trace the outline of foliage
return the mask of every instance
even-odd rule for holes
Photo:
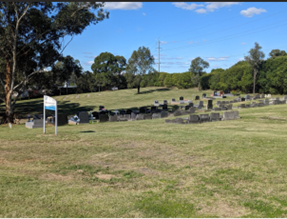
[[[190,64],[189,72],[194,74],[194,76],[191,75],[191,80],[192,80],[194,84],[198,84],[198,89],[200,89],[200,77],[201,77],[203,73],[203,69],[209,67],[209,63],[205,61],[199,57],[197,57],[191,61],[191,66]]]
[[[107,52],[102,52],[99,56],[95,57],[94,62],[91,67],[92,70],[94,74],[96,83],[97,86],[101,86],[106,89],[114,86],[119,87],[124,87],[126,86],[121,84],[124,82],[122,75],[125,69],[126,65],[126,59],[122,56],[115,56],[111,53]]]
[[[126,78],[128,85],[128,87],[137,87],[138,91],[138,93],[140,93],[140,89],[141,83],[144,78],[144,75],[149,74],[155,72],[155,70],[152,66],[154,63],[154,58],[151,54],[149,48],[147,48],[143,46],[144,47],[139,47],[137,51],[135,49],[132,54],[128,61],[128,64],[126,68]]]

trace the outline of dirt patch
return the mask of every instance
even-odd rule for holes
[[[136,171],[145,175],[151,175],[152,176],[159,175],[159,172],[151,169],[149,168],[139,168],[134,171]]]
[[[111,174],[102,174],[100,171],[98,174],[94,174],[94,176],[100,179],[109,180],[112,178],[117,178],[115,175]]]
[[[73,176],[69,175],[65,176],[59,174],[48,173],[44,174],[43,174],[38,178],[43,180],[47,180],[51,181],[49,180],[64,181],[69,181],[74,179]]]
[[[217,216],[221,218],[229,218],[242,217],[242,216],[250,213],[247,209],[237,206],[232,206],[222,201],[216,201],[211,204],[213,205],[207,205],[202,208],[203,209],[198,212],[201,213],[209,215]]]

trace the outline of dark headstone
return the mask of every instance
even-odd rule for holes
[[[102,110],[106,107],[103,106],[99,106],[99,110]]]
[[[126,114],[131,114],[132,112],[132,110],[131,109],[127,109],[126,112]]]
[[[174,122],[180,124],[184,124],[184,120],[181,118],[176,118]]]
[[[167,110],[168,108],[169,107],[165,104],[163,104],[162,107],[163,110]]]
[[[151,109],[151,113],[155,113],[157,111],[157,107],[156,106],[152,106]]]
[[[119,114],[123,115],[127,113],[126,112],[125,110],[119,110]]]
[[[66,114],[58,114],[58,126],[62,126],[68,124],[68,115]]]
[[[133,112],[131,114],[131,119],[133,120],[137,119],[136,118],[137,113]]]
[[[166,105],[168,105],[168,101],[167,100],[163,100],[163,104]]]
[[[199,100],[200,99],[198,95],[197,97],[196,95],[195,100]]]
[[[99,119],[99,113],[97,112],[92,112],[92,114],[95,120],[96,118],[96,120]]]
[[[169,116],[169,113],[166,111],[162,111],[161,114],[161,118],[164,118]]]
[[[245,98],[241,98],[241,101],[245,101]]]
[[[143,115],[146,111],[146,107],[140,107],[139,109],[139,113],[143,113]]]
[[[191,107],[195,106],[194,105],[191,101],[188,105]]]
[[[89,116],[87,112],[86,111],[83,111],[79,112],[78,116],[80,120],[80,124],[87,123],[89,123]]]
[[[202,96],[202,98],[205,98],[206,96],[205,92]]]
[[[184,100],[184,97],[180,97],[179,100]]]
[[[107,114],[100,114],[99,117],[99,122],[105,122],[109,121],[109,118]]]
[[[177,101],[173,98],[173,99],[170,100],[173,102]]]
[[[189,107],[191,106],[187,105],[183,107],[185,107],[185,110],[189,110],[191,108]]]

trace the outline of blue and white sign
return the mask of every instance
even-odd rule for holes
[[[51,110],[55,111],[55,135],[57,135],[57,123],[58,125],[57,119],[58,121],[57,116],[57,101],[51,97],[44,95],[43,112],[43,133],[47,132],[46,131],[45,122],[46,124],[46,119],[45,110]]]
[[[55,111],[56,110],[57,102],[56,100],[51,97],[44,95],[44,105],[46,110],[51,110]]]

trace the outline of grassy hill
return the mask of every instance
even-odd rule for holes
[[[238,109],[241,119],[199,124],[165,124],[163,119],[108,123],[98,123],[73,126],[58,126],[58,136],[54,136],[54,127],[47,127],[47,134],[42,134],[42,129],[26,129],[24,125],[14,125],[11,130],[5,125],[0,125],[0,217],[287,217],[286,177],[287,151],[286,143],[287,117],[286,104],[245,109]],[[137,95],[135,89],[96,93],[81,94],[77,100],[76,95],[69,95],[69,99],[64,100],[65,96],[58,97],[60,108],[70,112],[78,111],[79,108],[97,110],[100,104],[109,109],[129,108],[152,104],[154,100],[160,100],[183,97],[190,100],[193,94],[203,95],[192,89],[184,90],[156,88],[144,88],[142,94]],[[19,112],[27,110],[42,113],[42,98],[32,100],[20,101],[17,106],[26,107],[25,110],[18,108]],[[278,119],[268,119],[271,115]],[[204,92],[210,96],[211,91]]]

